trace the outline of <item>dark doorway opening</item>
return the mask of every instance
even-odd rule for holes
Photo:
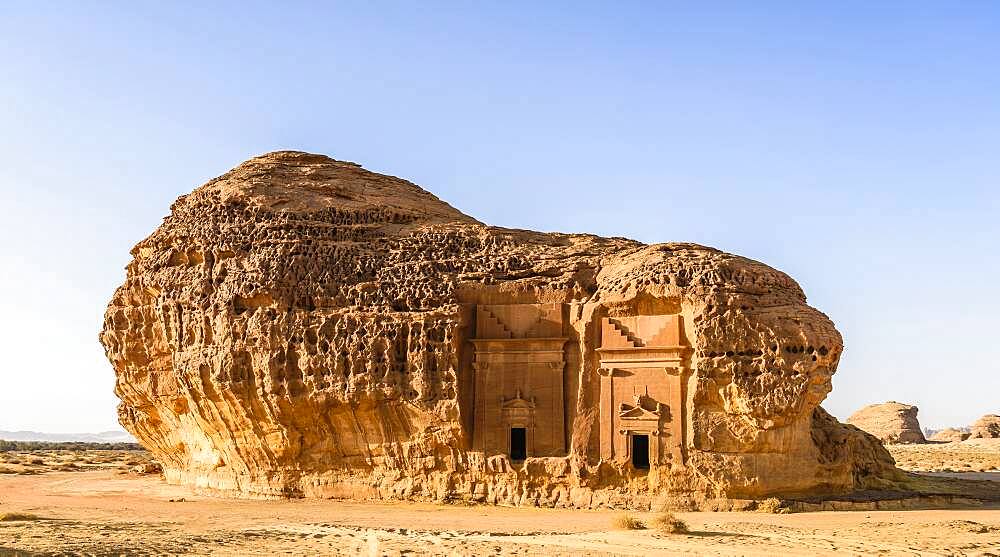
[[[631,450],[632,464],[635,469],[649,469],[649,436],[633,434],[631,437]]]
[[[525,460],[527,451],[526,446],[526,429],[512,427],[510,430],[510,459],[516,461]]]

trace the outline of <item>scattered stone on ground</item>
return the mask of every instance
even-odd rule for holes
[[[153,474],[158,472],[160,465],[152,460],[152,454],[144,450],[20,450],[0,451],[0,474],[25,475],[43,474],[56,471],[73,472],[81,472],[97,470],[114,470],[122,474],[133,473]]]
[[[903,445],[905,444],[890,445],[886,447],[896,461],[897,467],[909,471],[932,472],[1000,472],[1000,439],[969,439],[961,442],[920,444]]]

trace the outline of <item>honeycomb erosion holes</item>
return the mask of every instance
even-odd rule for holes
[[[167,480],[229,495],[252,497],[290,496],[474,501],[498,504],[591,507],[695,506],[712,499],[801,494],[833,494],[884,486],[897,475],[893,460],[876,439],[833,418],[819,406],[827,394],[844,344],[828,317],[807,305],[802,289],[787,275],[758,262],[692,243],[645,244],[626,239],[505,229],[479,223],[412,183],[319,155],[284,151],[256,157],[176,200],[160,227],[134,247],[126,278],[109,303],[100,339],[116,372],[120,422],[161,461]]]

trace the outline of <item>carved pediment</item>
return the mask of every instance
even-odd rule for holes
[[[659,420],[663,410],[663,405],[646,395],[636,395],[633,404],[621,403],[619,410],[619,417],[623,419],[636,420]]]
[[[534,410],[536,405],[534,398],[528,399],[523,398],[520,389],[518,389],[514,398],[503,398],[501,408],[504,410]]]
[[[655,411],[650,411],[640,407],[633,406],[623,403],[620,409],[619,416],[623,419],[648,419],[655,420],[659,418],[659,413]]]

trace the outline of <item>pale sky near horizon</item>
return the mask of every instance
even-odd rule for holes
[[[262,3],[30,2],[0,2],[0,253],[3,318],[0,322],[0,430],[97,431],[117,428],[112,370],[97,340],[105,305],[123,276],[131,247],[157,227],[175,198],[255,154],[283,148],[319,152],[412,180],[470,215],[496,226],[623,236],[647,242],[692,241],[756,259],[789,273],[844,335],[846,348],[825,407],[841,419],[867,403],[897,400],[918,405],[924,427],[960,426],[1000,409],[997,278],[1000,273],[1000,4],[988,2],[772,2],[668,3]]]

